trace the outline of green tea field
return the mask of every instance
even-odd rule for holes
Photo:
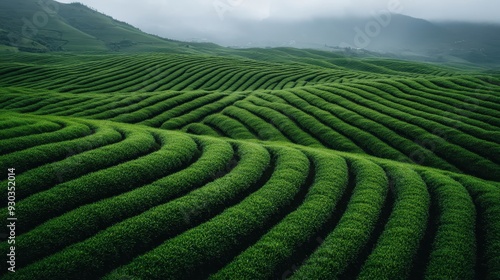
[[[228,50],[224,53],[197,52],[116,54],[40,54],[18,53],[0,56],[0,136],[1,194],[0,219],[3,225],[15,220],[15,227],[1,239],[2,268],[0,279],[358,279],[500,279],[500,73],[472,68],[458,68],[372,57],[353,57],[322,51],[277,48]],[[12,251],[16,273],[10,273],[4,265],[12,266]]]

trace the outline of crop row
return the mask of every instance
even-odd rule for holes
[[[210,218],[230,205],[236,203],[259,186],[258,182],[264,174],[270,162],[269,154],[264,148],[254,145],[242,144],[238,146],[239,162],[229,173],[179,198],[153,208],[133,217],[116,224],[98,233],[90,238],[66,248],[58,253],[43,259],[18,271],[16,277],[32,277],[36,275],[43,275],[44,279],[55,278],[84,279],[96,278],[123,263],[158,246],[162,240],[172,237]],[[183,183],[187,180],[196,185],[197,178],[187,178],[183,176],[177,176],[178,183]],[[211,164],[211,160],[205,159],[204,165]],[[165,177],[165,183],[169,183],[171,177]],[[82,271],[82,267],[91,268]],[[122,211],[135,211],[132,209]],[[59,264],[66,263],[64,267]]]
[[[243,124],[246,128],[260,139],[264,140],[275,141],[289,141],[272,123],[264,121],[259,117],[246,109],[235,106],[230,106],[223,110],[222,113],[227,116],[233,118]]]
[[[489,279],[500,279],[500,222],[498,218],[500,215],[500,188],[487,182],[477,180],[470,177],[456,176],[454,179],[461,183],[467,190],[471,196],[475,204],[477,217],[476,220],[476,247],[478,256],[476,266],[476,271],[480,271],[482,275]]]
[[[209,278],[214,279],[271,279],[279,269],[290,265],[292,256],[305,244],[314,237],[332,216],[339,200],[346,188],[348,181],[347,165],[344,159],[320,154],[311,154],[315,170],[314,180],[303,203],[265,234],[254,244],[241,253],[222,269]]]
[[[221,59],[217,57],[174,55],[152,55],[147,57],[141,56],[131,56],[126,59],[115,57],[117,61],[116,65],[89,63],[98,68],[89,67],[84,63],[72,65],[68,63],[61,63],[61,67],[48,67],[33,65],[17,71],[13,74],[8,72],[0,73],[3,86],[18,86],[42,89],[49,89],[61,92],[83,93],[94,92],[104,93],[115,92],[121,92],[199,89],[227,89],[235,91],[262,89],[280,89],[279,85],[286,85],[280,82],[286,79],[287,83],[299,81],[308,83],[306,79],[295,73],[307,73],[312,75],[311,81],[317,76],[322,75],[321,81],[327,80],[341,72],[319,67],[311,68],[305,65],[290,65],[286,66],[278,64],[251,61],[238,58]],[[238,78],[234,75],[235,71],[241,73]],[[225,80],[223,84],[218,83],[217,80]],[[224,71],[224,69],[232,69],[232,71]]]
[[[471,197],[465,188],[461,184],[446,176],[429,171],[422,171],[421,175],[427,185],[437,211],[437,218],[430,221],[438,226],[432,243],[432,247],[425,273],[425,279],[474,279],[476,255],[475,224],[476,218],[476,211]]]
[[[314,117],[290,105],[271,101],[272,102],[266,101],[252,97],[247,100],[257,105],[266,107],[270,110],[276,110],[292,120],[301,128],[308,133],[314,138],[318,139],[323,145],[333,149],[350,152],[363,153],[364,151],[358,147],[350,140],[341,134],[333,130],[328,126]],[[272,115],[268,115],[274,119]]]
[[[291,204],[305,183],[309,173],[309,160],[303,153],[292,149],[281,148],[275,150],[276,156],[276,169],[267,183],[258,190],[251,194],[238,204],[227,209],[213,219],[167,241],[143,255],[138,257],[128,264],[111,273],[110,278],[133,275],[150,279],[174,279],[196,277],[205,277],[214,269],[222,265],[235,254],[240,251],[242,246],[260,232],[264,231],[286,207]],[[156,268],[144,270],[144,262]]]
[[[52,254],[74,243],[82,241],[94,235],[108,226],[142,213],[152,208],[165,203],[198,188],[214,179],[216,175],[226,171],[226,167],[234,156],[232,146],[226,142],[215,140],[207,140],[200,143],[202,155],[190,165],[178,172],[171,174],[152,183],[101,201],[72,210],[37,227],[23,235],[17,237],[18,243],[17,251],[26,257],[19,261],[18,266],[22,267],[44,257]],[[1,246],[7,246],[6,242]]]
[[[9,129],[18,127],[23,126],[30,125],[35,123],[39,120],[35,120],[23,118],[13,118],[15,117],[7,118],[3,116],[2,117],[0,120],[0,129],[4,130],[5,129]]]
[[[222,132],[222,136],[226,136],[230,138],[237,139],[256,139],[256,136],[240,122],[232,118],[222,114],[213,114],[203,119],[203,123],[208,125],[215,126]],[[194,125],[201,125],[199,124],[194,124],[190,125],[187,131],[197,133],[208,135],[211,133],[202,131],[200,127],[198,132]]]
[[[442,132],[439,127],[433,131],[433,123],[425,119],[418,118],[409,114],[359,98],[341,89],[329,89],[325,88],[326,93],[320,90],[314,89],[307,89],[316,95],[325,98],[328,102],[336,103],[346,108],[352,109],[365,117],[383,125],[390,129],[393,135],[396,134],[402,135],[416,142],[428,152],[432,152],[461,170],[482,178],[496,179],[500,174],[500,166],[483,157],[468,150],[460,145],[463,145],[473,150],[473,144],[489,147],[494,151],[498,147],[464,135],[458,140],[452,139],[443,139],[446,135],[447,130]],[[429,160],[436,161],[437,158],[429,158],[428,156],[422,156],[421,160],[423,164],[438,167]],[[400,149],[414,145],[409,143],[406,145],[399,145]],[[334,96],[329,91],[336,92]],[[473,165],[469,164],[474,161]]]
[[[495,108],[494,102],[488,102],[489,99],[496,100],[495,94],[482,94],[476,91],[476,87],[469,88],[465,90],[457,90],[444,84],[439,85],[434,79],[416,79],[409,84],[410,87],[417,88],[429,93],[436,93],[436,96],[427,96],[432,100],[436,100],[444,102],[457,102],[454,100],[458,100],[471,105],[477,104],[489,109]]]
[[[294,93],[288,92],[277,92],[277,96],[281,97],[285,102],[311,116],[314,116],[319,122],[323,123],[348,139],[366,152],[373,155],[394,159],[406,159],[405,155],[393,148],[383,141],[368,132],[366,128],[370,127],[370,123],[361,120],[361,118],[354,114],[350,114],[349,112],[328,104],[308,93],[304,91],[298,91]]]
[[[490,85],[486,88],[484,85],[480,85],[476,83],[462,79],[445,79],[439,78],[441,79],[432,79],[431,82],[439,86],[451,89],[457,92],[470,91],[470,89],[474,89],[472,91],[477,94],[484,94],[488,95],[493,93],[492,88],[497,88],[496,86]],[[498,104],[495,105],[498,106]]]
[[[412,161],[422,160],[419,158],[415,158],[415,154],[424,158],[419,164],[429,165],[447,170],[457,171],[458,170],[437,156],[431,151],[426,149],[415,143],[413,139],[404,138],[398,130],[394,131],[395,128],[402,130],[406,129],[406,125],[400,121],[401,126],[397,126],[387,127],[384,123],[380,123],[378,119],[373,119],[373,115],[380,114],[377,112],[363,107],[351,102],[342,102],[340,97],[311,88],[308,88],[300,91],[300,95],[305,101],[326,111],[340,119],[347,124],[354,126],[369,133],[366,137],[366,142],[363,141],[364,145],[368,146],[372,144],[378,142],[381,149],[375,150],[372,154],[378,156],[400,161]],[[354,135],[349,139],[354,139]],[[295,95],[299,95],[298,91]]]
[[[99,108],[103,111],[110,110],[131,102],[135,102],[135,100],[139,100],[143,97],[139,96],[132,96],[132,97],[124,95],[99,95],[93,94],[91,100],[86,102],[79,103],[77,106],[65,107],[61,109],[50,112],[51,115],[58,116],[76,116],[74,117],[83,116],[86,114],[91,114],[95,109]],[[119,105],[115,105],[116,102]]]
[[[163,101],[146,107],[138,108],[111,118],[110,120],[120,122],[133,123],[144,122],[156,117],[161,114],[177,107],[183,104],[185,104],[202,97],[206,95],[201,92],[191,92],[186,94],[176,95]]]
[[[118,116],[124,114],[129,114],[141,109],[158,103],[163,102],[179,95],[179,93],[173,93],[169,94],[161,94],[148,96],[144,96],[136,97],[132,96],[119,102],[113,102],[105,107],[98,106],[93,110],[86,110],[84,115],[86,118],[99,119],[110,119]],[[109,106],[113,103],[113,107]]]
[[[453,106],[443,103],[428,100],[428,98],[419,97],[418,93],[408,94],[403,94],[394,87],[384,87],[383,91],[375,86],[352,85],[353,87],[362,89],[375,94],[386,100],[376,98],[381,102],[385,104],[398,103],[404,106],[397,106],[411,113],[440,123],[447,126],[461,130],[466,133],[491,141],[498,141],[496,136],[495,127],[483,121],[486,119],[492,118],[488,116],[480,116],[481,118],[476,117],[477,114],[468,113],[468,117],[464,116],[464,112],[458,112],[460,105]]]
[[[355,187],[346,210],[337,225],[324,241],[317,249],[299,268],[292,276],[292,279],[336,279],[343,273],[350,263],[354,261],[356,257],[369,238],[381,213],[382,207],[386,198],[388,190],[388,184],[386,174],[382,168],[372,162],[365,160],[354,160],[350,164],[355,180]]]
[[[122,65],[105,68],[102,72],[95,69],[87,75],[77,75],[77,77],[83,77],[70,84],[69,88],[60,89],[65,92],[81,93],[84,92],[109,92],[113,87],[117,91],[123,88],[123,85],[138,78],[144,77],[144,73],[149,69],[156,67],[154,63],[158,63],[156,57],[148,57],[139,61],[129,60],[126,64]],[[71,88],[75,85],[79,85],[77,89]],[[137,85],[137,82],[133,83]],[[59,84],[57,84],[58,88]]]
[[[394,206],[391,213],[388,221],[375,247],[362,267],[357,279],[407,279],[410,275],[414,258],[418,255],[418,250],[427,228],[426,227],[428,220],[428,213],[430,205],[430,196],[426,185],[419,175],[414,171],[408,168],[389,166],[385,170],[392,181],[395,200]]]
[[[326,86],[305,87],[301,90],[275,91],[271,94],[263,92],[250,93],[244,101],[237,102],[243,95],[198,92],[152,95],[125,96],[110,104],[94,106],[102,100],[86,100],[90,95],[83,97],[81,105],[90,109],[73,111],[70,106],[77,106],[76,99],[63,101],[66,96],[56,95],[42,102],[53,103],[39,107],[40,96],[36,95],[22,98],[6,107],[14,109],[18,104],[40,109],[34,113],[57,113],[55,104],[61,104],[61,110],[80,116],[143,124],[168,129],[182,129],[187,132],[187,126],[200,128],[205,133],[235,137],[239,134],[214,122],[213,114],[225,115],[214,118],[231,119],[231,126],[245,132],[242,137],[266,140],[289,141],[304,145],[331,148],[346,151],[369,154],[400,161],[413,162],[452,171],[460,171],[489,179],[495,179],[498,173],[498,134],[491,122],[496,118],[476,112],[466,115],[453,111],[442,114],[441,109],[453,110],[443,101],[423,101],[428,95],[422,88],[431,88],[426,85],[414,90],[401,79],[396,82],[385,80],[374,82],[352,83],[348,86],[330,84]],[[451,81],[472,81],[477,86],[483,81],[478,78],[445,78]],[[465,104],[468,99],[447,97],[454,100],[452,104]],[[484,93],[474,94],[473,100],[479,101]],[[419,84],[418,79],[407,79],[409,84]],[[422,97],[411,95],[416,92],[426,94]],[[479,103],[477,107],[484,108],[488,101],[484,101],[484,105]],[[279,100],[263,96],[279,96]],[[486,122],[481,116],[486,117],[491,121]],[[194,126],[198,122],[205,123]]]
[[[221,135],[216,131],[207,125],[200,123],[194,123],[184,127],[183,130],[185,132],[197,135],[203,135],[216,137]]]
[[[235,106],[246,110],[252,113],[261,119],[261,121],[270,123],[282,132],[284,136],[288,138],[292,142],[307,146],[320,147],[324,147],[321,143],[313,137],[302,128],[293,120],[282,114],[270,108],[255,105],[247,99],[248,100],[236,102]]]
[[[255,144],[245,141],[231,141],[99,121],[62,121],[66,128],[81,125],[91,132],[75,138],[40,144],[0,156],[6,164],[17,161],[23,166],[16,178],[18,185],[16,254],[26,256],[18,259],[16,275],[2,273],[5,279],[87,279],[132,277],[154,279],[200,278],[225,279],[260,279],[290,276],[296,279],[354,278],[365,279],[405,279],[409,277],[440,279],[451,276],[462,279],[495,278],[499,272],[499,185],[468,176],[374,159],[368,160],[361,154],[339,154],[322,149],[285,147],[279,143]],[[300,96],[289,91],[280,91],[277,95],[256,94],[236,103],[217,114],[197,116],[206,126],[194,121],[183,129],[222,134],[234,138],[257,138],[259,125],[268,124],[279,133],[286,126],[274,125],[281,116],[287,118],[311,136],[315,135],[313,125],[318,122],[327,127],[338,126],[327,117],[351,110],[339,105],[321,102],[326,91],[311,92],[307,88]],[[13,128],[52,120],[47,117],[15,117]],[[0,250],[8,250],[10,245],[5,241],[0,243]],[[6,219],[6,208],[0,210],[0,219]],[[296,119],[307,115],[311,124]],[[320,236],[327,236],[321,243],[314,242]],[[317,108],[306,100],[318,103]]]
[[[24,232],[40,224],[49,219],[60,215],[79,206],[94,202],[100,199],[106,198],[154,181],[175,171],[185,165],[196,154],[197,146],[189,137],[170,137],[166,134],[154,135],[142,132],[137,134],[136,140],[120,147],[121,153],[134,155],[148,153],[139,158],[88,174],[76,179],[53,186],[49,189],[35,194],[17,203],[19,226],[18,233]],[[93,170],[93,161],[109,161],[105,158],[95,158],[91,156],[86,158],[86,165]],[[85,164],[80,168],[85,169]],[[7,214],[1,213],[2,217]],[[163,145],[160,149],[159,145]]]
[[[81,123],[69,122],[61,122],[62,128],[55,131],[29,135],[22,137],[11,138],[11,139],[0,140],[0,155],[3,155],[14,152],[19,151],[36,146],[49,143],[60,142],[74,139],[82,137],[88,135],[92,134],[92,129],[87,125]]]
[[[75,111],[71,110],[68,115],[76,117],[80,117],[102,119],[110,119],[121,112],[119,111],[123,108],[127,108],[134,105],[142,102],[148,98],[148,96],[142,95],[126,95],[124,96],[117,96],[110,100],[105,100],[105,103],[101,100],[96,100],[87,105],[86,103],[82,103],[77,106],[77,108],[85,107],[85,110],[81,110]],[[133,110],[129,111],[133,113]],[[124,112],[128,114],[128,111]]]
[[[82,172],[93,170],[91,169],[82,169],[80,165],[84,162],[84,158],[89,155],[102,156],[107,155],[104,153],[97,153],[91,150],[99,149],[103,147],[114,147],[113,144],[118,143],[123,140],[123,135],[111,127],[103,126],[98,126],[94,134],[72,140],[46,144],[11,153],[0,157],[1,166],[2,170],[15,165],[18,185],[18,190],[22,190],[16,198],[20,199],[48,186],[51,186],[57,182],[73,178]],[[98,170],[104,167],[94,161],[93,169]],[[106,148],[98,152],[111,152],[110,148]],[[129,157],[134,155],[117,155],[117,159],[124,156]]]
[[[431,89],[420,84],[415,80],[407,80],[394,81],[385,80],[381,83],[375,83],[373,87],[385,89],[389,89],[387,93],[403,97],[404,100],[413,100],[420,104],[425,104],[432,108],[437,108],[436,112],[442,111],[447,112],[455,118],[460,118],[464,120],[471,119],[475,119],[480,121],[482,126],[488,127],[485,124],[498,122],[487,119],[490,117],[498,116],[494,110],[490,109],[491,103],[487,101],[492,97],[482,95],[476,96],[464,96],[464,92],[453,92],[446,88],[435,89]],[[390,88],[383,85],[390,85],[394,87]]]
[[[63,125],[50,121],[42,120],[35,123],[4,129],[0,130],[0,141],[11,138],[15,138],[24,136],[44,133],[51,132],[61,129]]]
[[[201,104],[206,103],[201,106],[193,104],[195,106],[191,106],[185,105],[187,107],[182,109],[183,105],[179,106],[175,109],[170,111],[166,114],[162,115],[162,118],[166,120],[166,121],[162,123],[161,128],[166,129],[172,130],[181,128],[186,125],[192,123],[196,122],[202,119],[206,116],[214,113],[220,111],[245,97],[237,94],[231,94],[220,99],[213,101],[205,99],[206,100],[197,100],[197,103]],[[182,115],[178,114],[179,111]]]
[[[372,94],[359,89],[354,89],[340,85],[335,88],[342,89],[336,92],[336,93],[354,101],[392,117],[401,119],[409,124],[413,124],[425,129],[429,132],[439,131],[443,138],[452,143],[457,144],[488,159],[496,160],[493,155],[500,154],[500,150],[497,143],[481,139],[473,135],[465,133],[455,128],[449,123],[444,125],[434,120],[433,115],[426,114],[422,117],[419,111],[407,106],[403,106],[398,102],[387,102],[381,98],[376,97]],[[454,120],[449,120],[464,131],[467,126],[463,124],[457,124]],[[498,141],[497,137],[500,135],[490,134],[486,134],[491,136],[492,141]],[[386,87],[382,89],[386,91],[392,91]],[[441,116],[440,120],[444,119]],[[475,134],[479,134],[477,131]]]

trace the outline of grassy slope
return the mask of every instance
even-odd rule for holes
[[[203,278],[275,278],[295,274],[296,278],[404,278],[409,275],[432,278],[497,277],[499,270],[499,191],[500,77],[494,74],[461,71],[432,65],[370,58],[355,58],[317,51],[288,49],[216,50],[199,44],[195,49],[209,54],[138,54],[129,55],[21,54],[0,57],[0,156],[2,168],[17,167],[19,228],[18,250],[19,256],[18,273],[4,276],[8,279],[92,279],[108,275],[109,280],[130,277],[158,279],[186,277]],[[2,251],[9,245],[0,243]],[[418,212],[411,211],[418,204]]]
[[[168,49],[172,51],[191,52],[190,50],[184,50],[182,43],[164,39],[146,33],[128,24],[116,20],[80,4],[64,4],[49,0],[44,1],[26,0],[6,0],[0,2],[0,45],[13,46],[20,50],[32,52],[63,51],[89,52],[130,51],[152,51],[160,49]]]

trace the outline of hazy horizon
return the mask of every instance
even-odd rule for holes
[[[147,0],[140,3],[123,0],[111,0],[107,1],[93,0],[79,0],[84,4],[114,18],[131,24],[146,32],[173,39],[186,41],[193,40],[221,38],[241,33],[237,25],[258,23],[264,20],[295,23],[300,21],[324,18],[337,18],[351,16],[370,16],[390,12],[431,21],[458,21],[500,23],[500,19],[496,11],[500,10],[500,1],[490,0],[469,1],[465,0],[457,1],[437,1],[393,0],[376,1],[360,0],[353,1],[341,0],[333,3],[322,0],[313,0],[306,2],[278,0],[193,0],[180,2],[174,1],[157,1]],[[76,2],[73,0],[61,0],[57,2],[67,3]]]

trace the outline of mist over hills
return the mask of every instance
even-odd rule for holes
[[[172,38],[191,42],[186,43],[148,34],[135,27],[94,10],[82,4],[64,4],[49,0],[2,0],[0,4],[0,49],[16,51],[39,52],[61,51],[80,52],[124,51],[128,52],[163,51],[184,53],[197,52],[226,52],[220,47],[207,43],[211,42],[233,48],[246,48],[287,47],[363,53],[376,52],[388,57],[448,63],[469,63],[495,66],[500,64],[500,25],[459,22],[432,22],[403,15],[386,13],[364,17],[357,16],[338,18],[318,18],[291,22],[268,19],[257,21],[231,19],[225,23],[231,25],[231,31],[223,32],[194,32],[183,38]]]
[[[204,39],[224,45],[240,47],[271,47],[284,46],[300,48],[312,48],[325,50],[343,48],[361,49],[395,55],[404,58],[412,58],[438,62],[442,61],[484,63],[500,63],[500,25],[459,22],[431,22],[398,14],[385,14],[371,17],[357,17],[313,19],[301,22],[280,22],[269,19],[252,24],[245,22],[237,22],[237,27],[240,31],[234,37],[228,38],[215,34]]]

